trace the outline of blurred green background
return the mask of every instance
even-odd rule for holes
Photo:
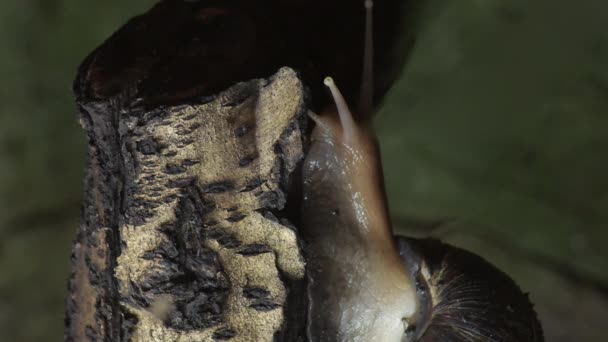
[[[531,296],[542,319],[548,341],[607,341],[604,326],[608,320],[608,201],[608,2],[601,0],[459,0],[431,0],[412,59],[377,118],[391,207],[397,228],[412,234],[429,233],[480,253],[512,275]],[[24,0],[0,2],[0,148],[0,341],[58,341],[62,339],[64,299],[71,244],[79,219],[85,148],[84,134],[77,124],[70,84],[82,59],[129,18],[148,9],[155,0]]]

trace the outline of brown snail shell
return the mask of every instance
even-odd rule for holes
[[[399,252],[405,266],[415,282],[419,309],[405,334],[404,341],[439,342],[471,342],[475,341],[498,342],[529,342],[544,341],[542,329],[527,294],[523,293],[511,278],[482,258],[468,251],[441,242],[435,239],[423,239],[409,238],[398,236],[396,240]]]

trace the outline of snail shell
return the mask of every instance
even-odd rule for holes
[[[398,236],[397,241],[398,249],[404,265],[416,283],[417,300],[419,304],[416,317],[406,332],[405,341],[436,342],[440,341],[467,342],[477,341],[500,342],[520,341],[525,342],[543,341],[542,329],[532,305],[527,297],[510,277],[480,257],[463,249],[448,245],[435,239],[415,239]]]

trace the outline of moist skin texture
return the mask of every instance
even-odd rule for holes
[[[472,253],[429,239],[394,238],[390,224],[377,142],[369,125],[358,125],[333,80],[326,77],[325,84],[331,91],[336,105],[323,110],[321,115],[309,114],[317,124],[313,131],[311,147],[303,164],[303,199],[301,232],[307,244],[308,313],[307,336],[313,342],[335,341],[432,342],[543,342],[542,330],[528,298],[509,277]],[[365,46],[359,117],[370,119],[372,113],[373,81],[372,0],[366,0]]]
[[[307,243],[309,314],[308,336],[313,341],[401,341],[408,326],[408,320],[416,311],[415,289],[408,273],[403,266],[393,238],[388,216],[376,139],[366,125],[361,127],[354,123],[349,112],[347,117],[331,108],[319,116],[310,114],[317,124],[312,135],[312,144],[303,165],[303,184],[302,233]]]
[[[312,134],[312,144],[303,165],[303,182],[302,233],[307,243],[307,270],[309,303],[308,336],[311,341],[402,341],[410,320],[416,311],[416,293],[410,275],[403,266],[392,234],[386,201],[377,141],[368,125],[358,125],[333,80],[328,77],[324,81],[332,93],[336,107],[327,108],[318,116],[314,114],[309,115],[317,124]],[[366,0],[364,4],[366,15],[364,56],[359,117],[370,118],[373,104],[373,67],[372,0]]]

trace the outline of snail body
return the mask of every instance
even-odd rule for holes
[[[307,336],[313,342],[348,341],[392,341],[457,342],[480,341],[503,342],[543,342],[542,331],[528,298],[509,277],[475,254],[431,239],[415,239],[393,236],[387,206],[377,141],[369,124],[357,122],[333,80],[329,77],[323,82],[331,90],[335,105],[323,109],[320,114],[308,114],[316,124],[311,136],[311,145],[303,164],[303,196],[301,216],[301,233],[307,245],[308,311]],[[367,13],[364,71],[359,117],[371,118],[371,44],[371,0],[366,2]]]
[[[375,139],[368,130],[354,125],[349,114],[343,120],[344,114],[329,111],[320,116],[314,116],[318,127],[313,131],[311,147],[304,162],[303,173],[303,233],[307,242],[310,307],[309,331],[312,341],[399,341],[407,324],[403,319],[413,315],[415,308],[415,290],[402,263],[392,236],[385,203]],[[335,91],[335,86],[329,78],[326,82]]]

